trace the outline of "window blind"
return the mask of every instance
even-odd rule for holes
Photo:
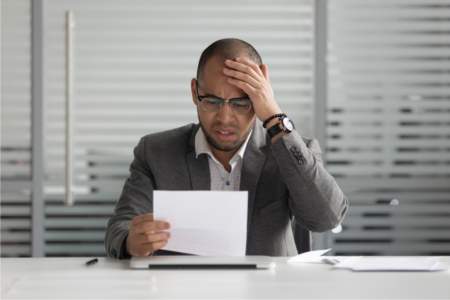
[[[31,252],[30,242],[31,206],[30,198],[31,170],[31,141],[30,132],[31,120],[30,109],[31,105],[30,50],[31,27],[30,1],[24,0],[3,0],[1,4],[1,147],[1,193],[0,197],[1,211],[1,256],[29,256]]]
[[[45,4],[45,55],[46,73],[45,82],[46,128],[45,132],[46,156],[46,212],[45,225],[46,255],[103,255],[103,240],[106,223],[120,194],[132,157],[132,150],[141,136],[149,133],[172,128],[196,121],[196,112],[190,96],[190,79],[195,76],[197,62],[202,50],[215,40],[227,37],[241,38],[253,44],[260,52],[265,63],[269,64],[275,95],[283,109],[287,111],[303,134],[310,135],[312,130],[313,46],[313,1],[286,0],[280,1],[259,0],[218,2],[202,0],[188,1],[175,0],[169,1],[101,1],[56,1],[47,0]],[[64,81],[65,47],[64,16],[66,10],[72,10],[75,16],[74,41],[74,182],[75,206],[63,205],[64,177]]]
[[[340,1],[329,1],[328,14],[328,61],[327,160],[328,168],[336,177],[351,201],[351,208],[340,233],[332,234],[332,246],[337,254],[394,254],[412,255],[431,254],[448,255],[450,251],[450,45],[450,1],[422,1],[382,0],[372,1],[344,0]]]

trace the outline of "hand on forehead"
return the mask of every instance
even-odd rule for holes
[[[225,67],[231,67],[231,65],[227,65],[227,62],[233,62],[233,67],[239,68],[239,66],[242,68],[247,66],[253,68],[255,71],[260,69],[260,67],[255,61],[248,57],[243,55],[238,55],[238,56],[230,58],[215,56],[210,59],[205,66],[205,73],[222,73],[222,69]]]

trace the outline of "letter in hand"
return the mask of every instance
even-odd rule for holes
[[[128,253],[133,256],[149,256],[154,252],[164,247],[167,243],[170,236],[168,230],[170,226],[169,222],[158,220],[154,220],[152,212],[147,214],[139,215],[133,218],[130,224],[129,232],[126,243]]]

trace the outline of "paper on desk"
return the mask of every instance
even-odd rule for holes
[[[167,220],[171,226],[170,231],[171,235],[167,245],[162,249],[167,250],[206,256],[244,256],[246,250],[247,228],[248,192],[242,191],[154,191],[153,204],[155,219]]]
[[[331,250],[331,248],[327,249],[315,250],[302,253],[296,256],[290,258],[287,262],[290,263],[306,263],[304,262],[311,263],[322,263],[322,258],[321,256],[325,254]]]
[[[446,270],[447,266],[436,257],[399,257],[393,256],[389,257],[383,256],[372,256],[368,257],[350,257],[343,259],[339,259],[340,262],[334,265],[335,268],[339,268],[350,269],[354,271],[435,271]]]

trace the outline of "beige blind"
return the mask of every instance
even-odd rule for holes
[[[190,79],[195,76],[197,62],[202,50],[213,41],[226,37],[237,37],[250,41],[260,52],[265,62],[269,64],[276,97],[284,110],[288,112],[303,133],[310,135],[312,130],[313,44],[313,1],[289,0],[277,1],[259,0],[241,1],[233,0],[225,2],[200,0],[143,1],[95,0],[65,1],[47,0],[45,4],[45,58],[46,68],[45,87],[46,125],[45,139],[46,149],[46,255],[100,255],[104,253],[103,239],[106,222],[112,211],[127,175],[133,149],[140,137],[148,133],[176,127],[196,120],[196,112],[190,96]],[[72,208],[63,205],[64,171],[64,16],[66,10],[73,10],[75,18],[74,41],[74,164],[75,204]]]
[[[371,1],[341,0],[329,1],[328,18],[329,49],[328,90],[327,160],[328,168],[336,177],[351,201],[351,210],[343,225],[341,233],[332,235],[333,249],[339,254],[450,254],[450,30],[450,1],[384,0]]]
[[[1,211],[1,256],[27,256],[31,255],[30,214],[31,153],[30,120],[31,114],[30,109],[31,105],[30,48],[31,31],[30,22],[30,1],[24,0],[2,0],[1,5],[1,193],[0,197]]]

